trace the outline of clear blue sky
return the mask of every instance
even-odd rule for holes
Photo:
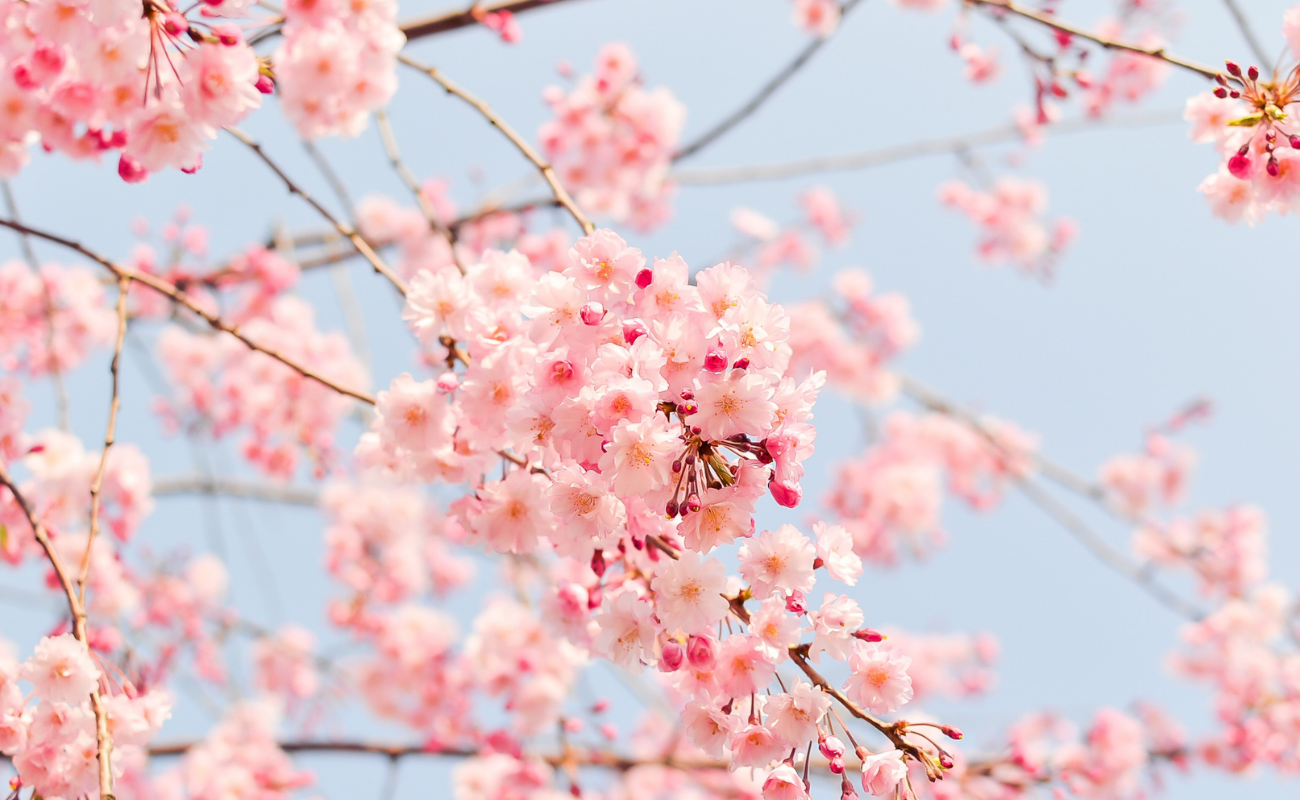
[[[1044,452],[1088,475],[1109,455],[1139,446],[1144,428],[1200,394],[1215,401],[1216,417],[1187,436],[1202,454],[1189,508],[1253,501],[1271,516],[1273,574],[1288,585],[1297,585],[1300,454],[1297,302],[1300,286],[1291,219],[1274,219],[1254,229],[1229,227],[1211,218],[1195,187],[1216,165],[1211,148],[1190,144],[1181,123],[1053,137],[1014,171],[1049,184],[1052,213],[1074,216],[1082,231],[1050,286],[973,262],[971,225],[934,202],[935,186],[962,173],[954,158],[939,156],[863,171],[759,184],[680,188],[674,221],[651,236],[628,236],[651,255],[678,250],[696,267],[723,252],[733,239],[726,217],[741,204],[783,220],[794,215],[793,195],[810,185],[830,185],[862,219],[848,248],[828,253],[813,281],[779,283],[774,294],[788,300],[817,293],[838,266],[862,265],[883,290],[907,293],[925,333],[904,368],[950,395],[1042,434]],[[945,519],[953,544],[926,564],[868,576],[856,592],[873,621],[925,630],[991,630],[1004,644],[998,689],[979,704],[937,707],[981,742],[1026,711],[1048,707],[1085,721],[1096,707],[1154,699],[1201,733],[1211,724],[1209,694],[1168,677],[1161,663],[1176,641],[1179,619],[1093,559],[1059,527],[1020,500],[991,515],[973,516],[950,503]],[[789,24],[788,0],[579,0],[519,18],[526,38],[513,48],[476,29],[417,43],[412,51],[484,97],[521,130],[532,133],[547,115],[540,96],[560,58],[583,70],[603,42],[622,38],[635,48],[648,84],[669,86],[689,109],[687,136],[705,129],[786,62],[807,40]],[[961,81],[961,63],[945,46],[954,10],[931,16],[901,12],[883,0],[867,0],[816,60],[747,123],[691,162],[691,166],[728,166],[866,149],[1002,125],[1029,87],[1011,43],[988,25],[975,26],[977,41],[1001,48],[1007,70],[998,85],[974,90]],[[313,215],[232,141],[224,138],[196,177],[168,173],[138,187],[119,183],[111,166],[73,165],[39,154],[13,185],[26,218],[121,257],[131,245],[130,221],[140,214],[159,224],[183,201],[211,228],[213,253],[224,254],[265,236],[271,219],[316,228]],[[224,501],[166,499],[142,535],[156,550],[187,541],[200,550],[220,545],[231,557],[235,602],[248,617],[273,625],[292,617],[322,631],[321,600],[331,592],[319,569],[320,522],[315,513]],[[460,203],[528,172],[520,157],[470,110],[406,72],[393,118],[407,159],[421,176],[446,175]],[[365,311],[380,381],[408,368],[410,352],[386,288],[359,265],[351,269]],[[1187,21],[1177,51],[1208,64],[1249,53],[1221,3],[1200,0],[1180,5]],[[357,196],[378,190],[402,197],[372,128],[356,140],[322,144]],[[861,446],[859,426],[845,404],[831,399],[819,408],[820,437],[806,497],[816,500],[833,462]],[[89,443],[102,436],[107,353],[100,353],[71,382],[75,429]],[[246,124],[296,177],[324,197],[327,189],[273,108]],[[132,353],[125,375],[123,441],[151,442],[158,436],[140,357]],[[382,763],[316,760],[325,797],[372,791]],[[1250,0],[1249,14],[1268,47],[1281,49],[1282,1]],[[191,454],[182,439],[148,446],[158,476],[192,472]],[[25,648],[52,618],[41,612],[5,613],[0,632]],[[328,278],[315,275],[302,285],[329,327],[343,326]],[[1173,781],[1167,797],[1217,798],[1234,783],[1200,773],[1191,782]],[[422,796],[426,780],[445,781],[444,764],[404,766],[399,800]],[[1202,82],[1173,73],[1148,108],[1177,108]],[[165,740],[195,732],[205,719],[185,693]],[[1103,4],[1070,0],[1063,16],[1088,25],[1101,17]],[[53,423],[48,387],[33,387],[33,427]],[[1250,788],[1259,797],[1293,796],[1294,788],[1265,775]],[[1084,509],[1113,544],[1126,546],[1129,532]],[[277,565],[272,599],[256,575],[262,558]],[[1003,147],[981,154],[991,171],[1008,170]],[[35,587],[37,575],[29,570],[0,584]],[[233,456],[213,454],[218,471],[235,470]],[[17,256],[16,242],[0,238],[0,256]],[[349,730],[380,732],[345,714]],[[439,6],[403,5],[405,17]]]

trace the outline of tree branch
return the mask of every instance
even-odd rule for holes
[[[1054,16],[1023,7],[1010,0],[964,0],[968,5],[987,8],[994,11],[1016,15],[1078,38],[1090,41],[1106,49],[1123,51],[1151,57],[1211,79],[1219,75],[1219,70],[1167,53],[1163,47],[1148,48],[1121,41],[1105,38],[1074,25],[1058,20]]]
[[[594,232],[594,226],[560,183],[552,166],[523,138],[515,131],[483,101],[448,79],[436,68],[424,65],[400,53],[398,57],[402,63],[427,75],[444,88],[447,93],[458,97],[473,107],[510,140],[515,146],[538,170],[551,189],[557,202],[571,214],[586,235]]]
[[[75,242],[60,236],[6,219],[0,219],[0,226],[29,234],[72,250],[102,265],[120,279],[128,279],[144,285],[182,305],[203,319],[213,329],[228,333],[253,350],[264,353],[302,375],[344,395],[349,396],[371,405],[375,405],[375,399],[366,393],[344,387],[325,377],[309,367],[298,363],[276,351],[258,344],[241,332],[237,326],[229,324],[217,315],[208,311],[172,284],[148,273],[137,272],[121,266]]]
[[[487,4],[473,3],[466,10],[446,12],[404,23],[400,27],[409,41],[478,24],[482,15],[486,13],[498,13],[505,11],[516,14],[543,7],[557,5],[565,0],[507,0],[503,2]]]
[[[680,149],[673,157],[674,162],[690,157],[724,135],[754,113],[789,80],[812,59],[815,54],[833,37],[833,33],[829,36],[816,38],[811,42],[788,64],[759,89],[757,93],[739,108],[717,123],[694,140]],[[841,22],[859,4],[862,0],[848,0],[840,5]]]
[[[153,480],[152,495],[156,497],[188,495],[193,494],[231,496],[270,502],[279,502],[293,505],[316,506],[319,499],[319,492],[313,488],[276,485],[261,479],[245,479],[230,477],[210,477],[199,475],[181,475]]]
[[[1226,6],[1243,37],[1254,55],[1260,62],[1260,67],[1266,67],[1271,60],[1264,47],[1257,37],[1244,12],[1236,0],[1223,0]]]

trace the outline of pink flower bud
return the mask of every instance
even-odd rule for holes
[[[623,328],[623,334],[625,342],[629,345],[633,344],[638,339],[647,333],[643,323],[633,320],[624,323]]]
[[[852,783],[848,780],[847,776],[842,776],[842,791],[841,800],[858,800],[859,795]]]
[[[692,401],[679,404],[677,409],[679,414],[686,416],[692,415],[699,412],[699,405]]]
[[[853,636],[863,641],[875,643],[883,641],[886,637],[880,632],[870,628],[863,628],[854,632]]]
[[[680,398],[684,401],[688,401],[694,399],[694,394],[692,390],[688,389],[683,389],[680,393]]]
[[[807,607],[806,600],[802,592],[795,590],[786,599],[785,607],[788,612],[798,615],[802,615],[807,613]]]
[[[1247,73],[1247,77],[1252,81],[1257,80],[1260,74],[1259,69],[1253,65],[1248,68]]]
[[[48,82],[57,76],[63,70],[66,60],[63,48],[56,44],[46,41],[40,41],[33,50],[31,55],[33,71],[38,75],[40,80],[44,83]]]
[[[792,484],[773,481],[769,481],[769,491],[776,502],[783,507],[792,508],[797,507],[802,498],[802,487],[798,484]]]
[[[945,769],[952,769],[955,763],[950,755],[946,752],[941,752],[939,758],[940,765]]]
[[[961,730],[953,726],[943,725],[940,729],[943,734],[948,737],[955,740],[961,740],[964,736]]]
[[[438,377],[435,385],[438,391],[447,394],[455,391],[459,385],[459,379],[455,372],[449,371],[445,371]]]
[[[30,90],[36,89],[40,87],[40,83],[35,73],[28,64],[19,61],[12,66],[11,74],[15,82],[21,89]]]
[[[1233,62],[1229,61],[1225,61],[1226,68],[1229,73],[1234,76],[1239,77],[1241,76],[1241,70],[1239,66]]]
[[[750,364],[750,360],[746,357],[741,357],[743,358],[737,360],[733,365],[733,368],[740,370],[746,370]]]
[[[173,37],[177,37],[189,30],[189,22],[183,15],[177,12],[170,12],[164,16],[163,28],[166,33]]]
[[[727,362],[726,354],[722,351],[718,349],[711,349],[706,355],[704,367],[707,371],[717,373],[721,372],[726,368]]]
[[[216,35],[221,44],[227,46],[233,46],[243,42],[243,35],[241,30],[235,23],[229,22],[214,25],[212,29],[213,34]]]
[[[1239,154],[1230,158],[1227,165],[1229,171],[1234,177],[1244,180],[1248,178],[1251,165],[1251,161],[1248,157]]]
[[[599,325],[605,314],[605,308],[598,302],[593,301],[583,305],[580,311],[580,316],[584,324],[591,326]]]
[[[707,634],[690,636],[687,646],[687,657],[691,665],[698,670],[707,670],[712,668],[716,661],[716,644],[713,638]]]
[[[694,513],[699,511],[702,506],[701,500],[698,494],[692,494],[688,496],[686,505],[690,512]]]
[[[819,739],[818,744],[820,753],[828,759],[842,758],[846,752],[846,748],[842,741],[834,736],[828,736],[823,734]]]
[[[637,287],[643,289],[649,286],[653,280],[653,273],[651,269],[646,268],[639,271],[635,278],[635,283]]]
[[[834,774],[843,774],[845,770],[845,763],[843,759],[838,757],[829,759],[829,769]]]
[[[1223,99],[1228,96],[1228,90],[1223,87],[1217,87],[1213,92],[1216,97]]]
[[[1290,146],[1294,149],[1300,149],[1300,135],[1291,135],[1289,138],[1289,142]]]
[[[260,73],[255,84],[255,85],[259,92],[263,94],[272,94],[274,90],[274,83],[269,76]]]
[[[685,658],[685,651],[680,642],[675,638],[667,641],[663,646],[659,665],[660,670],[664,672],[674,672],[680,668]]]
[[[592,706],[590,711],[594,714],[599,714],[608,710],[611,704],[607,698],[599,698]]]
[[[119,158],[118,173],[120,178],[127,183],[139,183],[144,181],[148,176],[148,171],[142,166],[132,157],[124,153]]]
[[[590,568],[598,578],[603,577],[606,569],[606,564],[602,549],[596,549],[593,553],[590,564]]]
[[[1280,168],[1279,163],[1275,157],[1270,156],[1266,164],[1266,168],[1267,174],[1271,177],[1277,177],[1280,173]]]

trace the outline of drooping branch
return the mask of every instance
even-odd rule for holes
[[[77,589],[72,575],[55,548],[44,526],[25,497],[13,481],[4,464],[0,458],[0,484],[8,489],[32,529],[34,537],[44,553],[66,598],[72,621],[73,636],[89,651],[85,606]],[[113,779],[111,763],[112,741],[108,726],[108,716],[99,689],[96,685],[91,691],[90,700],[95,721],[98,773],[98,783],[101,800],[113,800]]]
[[[199,475],[184,475],[153,479],[151,494],[155,497],[193,495],[219,495],[295,505],[317,506],[319,498],[319,492],[313,488],[280,485],[259,479],[244,479],[228,477],[211,477]]]
[[[800,51],[795,58],[779,71],[742,105],[691,142],[683,146],[673,157],[674,162],[690,157],[720,138],[754,113],[788,81],[806,65],[832,38],[832,36],[817,37]],[[840,5],[841,25],[844,19],[862,0],[848,0]]]
[[[1006,13],[1028,19],[1074,37],[1090,41],[1106,49],[1129,52],[1154,58],[1211,79],[1220,74],[1218,70],[1169,53],[1162,47],[1145,47],[1127,42],[1107,38],[1058,19],[1052,15],[1021,6],[1011,0],[964,0],[968,5],[987,8],[994,13]]]
[[[252,150],[284,183],[291,194],[298,195],[331,224],[339,233],[350,241],[356,249],[371,265],[375,271],[389,280],[403,296],[407,293],[406,282],[392,270],[375,251],[371,245],[351,226],[341,221],[289,177],[266,153],[261,145],[236,128],[228,127],[224,129]]]
[[[333,390],[371,405],[375,405],[375,399],[366,393],[342,386],[312,369],[293,360],[273,349],[260,345],[247,337],[239,328],[204,308],[172,284],[151,274],[138,272],[122,266],[92,251],[75,241],[7,219],[0,219],[0,226],[29,234],[73,250],[103,266],[119,279],[125,278],[150,288],[186,308],[201,318],[213,329],[230,334],[251,349],[265,354],[296,371],[300,374]]]
[[[504,135],[537,169],[550,188],[557,202],[573,216],[585,234],[591,234],[594,230],[593,224],[558,180],[554,168],[521,136],[490,108],[487,103],[448,79],[436,68],[424,65],[403,54],[399,54],[398,58],[404,64],[427,75],[441,86],[447,93],[458,97],[473,107]]]

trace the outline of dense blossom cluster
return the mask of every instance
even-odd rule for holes
[[[0,753],[13,770],[10,800],[93,800],[112,785],[121,800],[287,800],[314,783],[293,750],[464,755],[451,777],[456,800],[808,799],[815,794],[945,800],[1029,800],[1041,789],[1086,800],[1139,800],[1163,766],[1300,771],[1300,658],[1294,593],[1270,581],[1266,515],[1251,504],[1183,511],[1196,455],[1174,435],[1198,410],[1187,411],[1083,478],[1040,456],[1038,438],[1010,422],[962,411],[895,371],[921,332],[904,295],[880,292],[862,269],[838,271],[826,299],[771,300],[779,266],[811,271],[822,248],[843,248],[859,218],[824,186],[798,193],[799,219],[784,225],[747,206],[730,213],[744,242],[723,261],[694,271],[678,252],[650,259],[611,229],[593,229],[582,211],[648,231],[668,220],[685,111],[667,88],[646,89],[628,45],[602,47],[592,73],[548,89],[535,166],[573,192],[576,210],[557,188],[554,202],[589,232],[579,238],[541,223],[535,205],[489,200],[462,215],[444,179],[418,180],[389,153],[418,202],[367,196],[326,234],[278,234],[212,265],[207,232],[184,212],[118,262],[72,245],[107,270],[37,260],[0,263],[0,559],[58,593],[59,612],[20,658],[0,641]],[[188,8],[163,0],[29,0],[0,8],[0,179],[19,173],[34,146],[79,160],[116,159],[119,177],[135,184],[164,169],[197,170],[220,129],[241,123],[271,93],[301,139],[357,135],[394,96],[403,35],[394,0],[289,0],[281,9],[242,0],[205,0]],[[923,710],[928,703],[979,697],[993,688],[1000,644],[991,634],[897,629],[853,594],[874,569],[929,555],[945,543],[945,496],[983,512],[1044,477],[1076,492],[1131,529],[1130,564],[1147,588],[1168,577],[1196,596],[1161,595],[1188,616],[1172,669],[1214,691],[1215,730],[1193,738],[1153,707],[1101,708],[1084,729],[1051,712],[1030,712],[982,749],[957,747],[963,731]],[[198,448],[231,437],[241,456],[236,493],[315,505],[324,522],[322,568],[333,582],[318,629],[300,620],[264,627],[236,610],[222,543],[174,548],[148,534],[156,480],[144,450],[116,439],[124,342],[160,363],[157,420]],[[1170,69],[1159,5],[1133,0],[1087,37],[1010,4],[968,3],[949,40],[975,84],[998,77],[998,50],[967,39],[967,17],[983,8],[1007,28],[1017,13],[1049,28],[1042,40],[1015,39],[1033,74],[1034,102],[1016,120],[1026,142],[1038,141],[1075,88],[1093,118],[1152,93]],[[1225,162],[1202,186],[1216,215],[1251,222],[1297,208],[1300,138],[1289,128],[1300,68],[1271,78],[1229,62],[1212,91],[1187,101],[1193,140],[1215,143]],[[369,244],[392,261],[402,320],[418,346],[408,366],[374,376],[356,341],[321,326],[299,283],[307,266],[342,261]],[[980,227],[979,259],[1046,274],[1075,235],[1072,221],[1046,222],[1046,191],[1038,182],[1004,178],[985,190],[950,181],[938,195]],[[66,375],[114,344],[112,422],[100,445],[46,425],[44,400],[26,386],[47,378],[62,396]],[[814,407],[824,391],[836,391],[862,412],[869,445],[839,465],[815,465]],[[155,741],[172,712],[171,678],[182,673],[197,696],[235,696],[203,738],[172,749]],[[323,739],[352,710],[416,737],[408,751]],[[792,0],[795,24],[815,37],[830,37],[856,3]],[[511,44],[522,34],[511,10],[473,7],[419,26],[483,25]],[[639,717],[616,700],[587,696],[612,672],[647,703]],[[804,502],[805,469],[834,475],[817,509]],[[1300,7],[1288,13],[1283,32],[1300,59]],[[206,473],[174,490],[225,491]],[[905,10],[938,11],[945,0],[895,0]],[[1086,55],[1094,44],[1112,51],[1095,75]],[[23,237],[69,245],[7,220]],[[279,738],[291,723],[308,739],[293,744]],[[908,394],[928,411],[889,407]]]
[[[685,119],[685,109],[664,86],[649,91],[641,85],[637,61],[627,44],[607,44],[596,57],[594,73],[579,78],[569,90],[556,86],[548,89],[545,98],[555,117],[538,132],[546,157],[554,164],[564,185],[571,190],[581,205],[591,212],[644,228],[656,227],[670,216],[668,201],[674,187],[667,174]]]

